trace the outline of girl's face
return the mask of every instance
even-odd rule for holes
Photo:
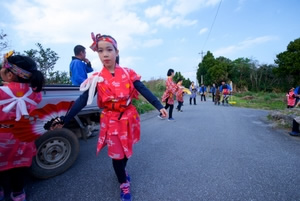
[[[2,67],[0,71],[1,78],[3,82],[9,82],[13,80],[11,80],[13,75],[13,74],[6,69],[7,68]]]
[[[115,67],[116,59],[116,58],[118,55],[119,51],[115,49],[115,48],[110,42],[104,41],[99,41],[98,44],[98,55],[102,63],[106,68],[110,68],[111,69]]]

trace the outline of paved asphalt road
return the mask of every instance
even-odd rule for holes
[[[157,119],[157,112],[151,112],[141,116],[141,140],[134,148],[134,156],[129,160],[127,169],[132,179],[131,191],[134,201],[200,201],[204,200],[219,201],[236,200],[269,201],[300,200],[300,138],[290,136],[283,130],[274,129],[267,120],[267,111],[224,106],[214,106],[210,99],[206,102],[200,102],[196,105],[189,105],[186,98],[183,108],[183,112],[174,111],[175,122]],[[108,158],[106,148],[97,157],[95,153],[97,137],[87,140],[87,142],[81,141],[81,148],[79,156],[76,162],[68,171],[61,175],[47,180],[31,180],[26,188],[29,201],[119,201],[119,185],[113,170],[111,159]]]

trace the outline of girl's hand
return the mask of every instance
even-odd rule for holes
[[[56,118],[51,120],[52,121],[50,126],[49,130],[53,130],[56,129],[61,128],[65,125],[64,124],[63,120],[59,117]]]
[[[165,118],[166,117],[168,116],[167,110],[165,108],[161,108],[163,109],[160,109],[160,113],[163,114],[161,116]]]

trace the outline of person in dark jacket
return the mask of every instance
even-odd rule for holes
[[[204,101],[202,100],[206,101],[206,85],[205,87],[203,83],[199,89],[199,92],[201,97],[201,101]]]
[[[212,102],[215,102],[215,99],[214,101],[216,92],[216,88],[215,84],[213,84],[210,90],[210,91],[212,95]]]

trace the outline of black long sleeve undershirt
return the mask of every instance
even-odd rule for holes
[[[147,101],[151,104],[158,110],[159,110],[163,108],[163,106],[156,96],[152,95],[154,94],[140,81],[138,80],[133,83],[135,88],[141,95],[145,97]],[[89,91],[88,90],[78,97],[71,109],[68,113],[64,118],[64,121],[66,125],[74,116],[75,116],[86,106],[88,98],[88,93]]]

